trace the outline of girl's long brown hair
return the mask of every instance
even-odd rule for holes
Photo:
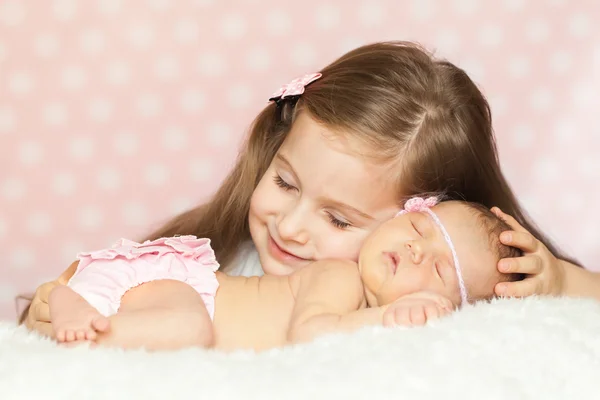
[[[272,102],[256,117],[234,167],[210,201],[177,216],[150,235],[146,239],[188,234],[210,238],[217,257],[226,272],[242,243],[250,239],[247,217],[252,193],[284,140],[298,112],[307,112],[314,119],[330,129],[362,142],[375,152],[382,162],[396,162],[398,181],[397,191],[399,202],[412,195],[428,192],[444,192],[448,198],[483,204],[487,207],[497,206],[512,216],[550,249],[557,257],[571,261],[533,224],[517,201],[500,168],[492,125],[490,108],[482,93],[464,71],[449,62],[437,59],[416,44],[405,42],[384,42],[362,46],[344,55],[322,70],[322,78],[309,85],[295,108],[285,103],[280,109]]]
[[[233,170],[210,201],[178,216],[150,235],[149,239],[178,234],[190,234],[210,238],[218,258],[226,270],[241,243],[250,239],[247,217],[252,193],[289,131],[296,111],[304,110],[317,121],[332,129],[364,142],[380,156],[382,161],[398,160],[398,199],[426,192],[445,192],[448,198],[480,203],[488,207],[497,206],[514,217],[558,257],[568,259],[530,220],[516,199],[500,168],[492,125],[490,108],[482,93],[464,71],[449,62],[437,59],[416,44],[405,42],[385,42],[363,46],[344,55],[322,70],[323,77],[307,87],[294,111],[288,103],[280,111],[272,102],[254,120],[249,136]]]

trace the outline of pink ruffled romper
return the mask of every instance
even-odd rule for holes
[[[198,292],[205,304],[211,319],[214,317],[215,297],[219,285],[215,273],[219,267],[208,239],[203,238],[199,239],[194,236],[179,236],[138,243],[121,238],[112,248],[93,252],[78,254],[79,263],[76,272],[67,285],[79,294],[102,314],[108,316],[115,314],[119,309],[122,296],[130,289],[147,282],[164,279],[177,280],[188,284]]]

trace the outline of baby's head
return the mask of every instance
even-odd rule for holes
[[[494,287],[499,282],[520,280],[521,276],[517,274],[502,274],[496,269],[499,259],[520,256],[520,250],[501,244],[499,234],[511,228],[486,208],[478,204],[459,201],[448,201],[437,204],[435,198],[425,199],[416,198],[408,201],[404,211],[396,217],[384,223],[366,240],[359,257],[359,265],[366,292],[367,300],[371,306],[389,304],[401,296],[420,291],[430,291],[446,296],[458,307],[466,302],[494,298]]]

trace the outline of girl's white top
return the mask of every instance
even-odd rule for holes
[[[243,276],[247,277],[264,275],[264,274],[257,251],[252,241],[251,240],[242,244],[235,259],[233,261],[231,267],[227,273],[231,276]]]

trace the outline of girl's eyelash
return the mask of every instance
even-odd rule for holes
[[[342,221],[334,217],[332,214],[329,213],[327,214],[330,221],[335,227],[341,229],[345,229],[351,226],[351,224],[347,222]]]
[[[274,181],[278,187],[279,187],[286,191],[297,189],[295,187],[287,183],[281,176],[277,174],[277,175],[274,176]]]
[[[422,236],[421,232],[416,228],[415,224],[411,221],[411,224],[414,230],[421,236]]]

